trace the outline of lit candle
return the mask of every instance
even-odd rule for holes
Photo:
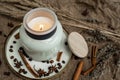
[[[57,18],[55,14],[55,13],[48,9],[44,8],[37,8],[35,9],[34,9],[30,11],[25,15],[23,23],[24,23],[25,30],[28,36],[34,39],[41,40],[47,39],[54,35],[54,33],[55,33],[57,28],[56,24]]]
[[[37,18],[33,18],[28,24],[29,28],[30,28],[35,31],[41,31],[39,32],[44,31],[45,31],[49,30],[52,26],[54,22],[52,22],[54,21],[46,17],[35,17]]]

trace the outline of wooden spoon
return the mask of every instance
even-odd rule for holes
[[[70,48],[74,55],[76,55],[78,57],[83,58],[87,56],[88,52],[88,46],[84,38],[83,37],[83,36],[76,32],[74,32],[70,33],[70,35],[68,37],[68,43]],[[77,68],[73,78],[73,80],[78,80],[82,70],[84,62],[82,61],[80,61],[78,68]]]

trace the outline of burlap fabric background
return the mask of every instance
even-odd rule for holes
[[[82,34],[85,38],[88,43],[90,48],[90,44],[89,43],[94,43],[98,45],[99,49],[97,57],[97,66],[95,70],[93,72],[86,76],[81,76],[81,80],[120,80],[120,43],[120,0],[0,0],[0,29],[1,33],[0,38],[0,58],[2,62],[2,64],[0,67],[0,80],[22,80],[22,79],[13,74],[9,69],[4,62],[3,55],[5,53],[2,53],[3,48],[6,37],[9,33],[17,24],[22,23],[23,17],[30,9],[38,7],[46,7],[52,9],[57,15],[59,19],[63,26],[68,32],[69,33],[73,31],[76,31]],[[76,58],[73,54],[73,56],[68,66],[65,70],[61,76],[60,74],[57,78],[53,78],[49,80],[72,80],[73,75],[78,63],[81,59]],[[82,70],[85,70],[91,66],[90,62],[90,58],[89,60],[91,54],[89,52],[88,58],[84,59],[85,63],[84,69]],[[7,26],[7,22],[11,22],[15,25],[12,28]],[[5,71],[11,72],[10,76],[3,75]]]

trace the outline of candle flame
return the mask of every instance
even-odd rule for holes
[[[41,23],[39,27],[40,27],[40,30],[43,30],[44,27]]]

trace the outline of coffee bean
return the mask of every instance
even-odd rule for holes
[[[108,27],[109,29],[114,30],[116,29],[111,25],[109,23]]]
[[[0,35],[2,35],[2,31],[0,31]]]
[[[19,69],[19,71],[17,72],[22,73],[23,71],[23,69]]]
[[[65,41],[65,45],[68,45],[67,41],[66,43]]]
[[[14,57],[15,56],[11,56],[10,59],[13,59]]]
[[[49,76],[50,73],[47,73],[43,75],[45,76],[43,77],[48,76]]]
[[[13,48],[12,44],[10,47],[11,48]]]
[[[7,37],[7,35],[5,34],[2,36]]]
[[[45,63],[47,61],[42,61],[40,62]]]
[[[49,61],[47,59],[47,64],[49,64]]]
[[[58,69],[61,69],[62,67],[63,66],[58,66]]]
[[[2,62],[0,59],[0,64],[1,66]]]
[[[25,74],[27,74],[27,71],[22,72]]]
[[[61,63],[57,63],[58,67],[58,69],[61,69],[62,67]]]
[[[61,63],[57,63],[58,66],[61,66]]]
[[[10,52],[13,52],[13,49],[9,49]]]
[[[20,46],[19,50],[23,50],[22,46],[21,48]]]
[[[50,60],[50,63],[54,63],[54,60]]]
[[[10,76],[10,72],[4,72],[4,75],[9,76]]]
[[[14,28],[14,24],[11,22],[10,21],[7,25],[7,26],[12,28],[13,26]]]
[[[65,64],[65,61],[63,59],[62,63]]]
[[[27,74],[27,72],[24,68],[23,70],[23,73],[26,74]]]
[[[30,61],[32,61],[32,58],[27,59]]]
[[[87,16],[89,13],[87,9],[86,9],[81,13],[83,16]]]
[[[56,73],[60,72],[56,69],[55,72]]]
[[[17,62],[17,59],[15,57],[14,62]]]
[[[16,44],[16,41],[13,41],[14,44]]]

